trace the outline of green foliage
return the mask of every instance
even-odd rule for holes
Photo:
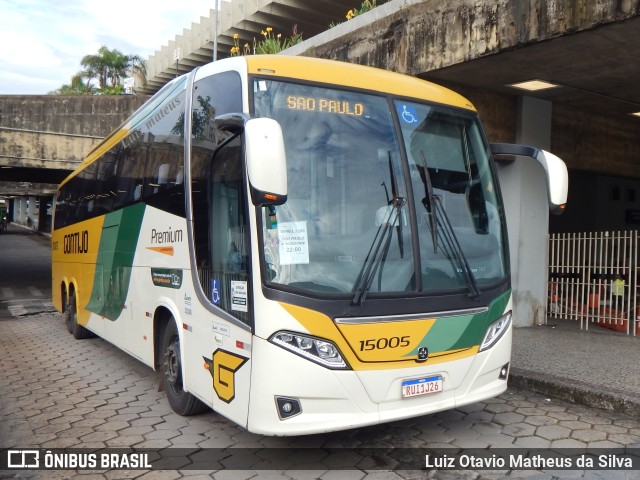
[[[86,76],[84,72],[79,72],[71,78],[71,84],[65,84],[56,90],[48,93],[52,95],[91,95],[96,92],[96,88],[92,86],[89,79],[85,80]]]
[[[239,43],[238,34],[233,34],[234,45],[230,50],[230,56],[236,56],[254,54],[275,54],[290,47],[299,43],[303,40],[302,34],[297,32],[297,25],[294,25],[291,36],[283,38],[282,34],[273,34],[273,27],[267,27],[261,31],[262,39],[258,40],[254,38],[253,47],[247,43],[241,48]]]
[[[93,94],[116,95],[123,93],[123,80],[130,75],[137,79],[139,83],[146,85],[146,67],[142,58],[136,55],[125,55],[116,49],[110,49],[103,45],[96,54],[84,56],[80,63],[85,68],[72,78],[71,84],[63,86],[50,93],[69,95],[89,95]]]

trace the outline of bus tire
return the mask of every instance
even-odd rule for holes
[[[71,313],[71,308],[72,308],[71,304],[70,297],[65,296],[66,300],[65,299],[64,314],[65,324],[67,331],[71,334],[73,330],[72,329],[72,315],[76,315]]]
[[[75,339],[85,339],[90,338],[94,335],[92,332],[77,323],[77,307],[76,296],[74,291],[70,291],[68,304],[66,310],[66,321],[68,329]]]
[[[162,365],[161,369],[162,381],[168,401],[173,411],[183,416],[189,416],[205,412],[208,408],[204,403],[188,392],[184,391],[183,387],[180,342],[177,328],[173,317],[170,317],[168,323],[164,331],[161,345]]]

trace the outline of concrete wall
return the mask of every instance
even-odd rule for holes
[[[552,133],[552,145],[556,154],[567,161],[570,169],[609,175],[613,174],[625,177],[638,178],[638,163],[640,159],[640,122],[594,114],[560,105],[555,105],[554,109]]]
[[[146,96],[0,96],[0,166],[57,168],[71,170],[103,138],[122,122],[149,97]]]
[[[14,222],[43,231],[49,231],[51,227],[51,208],[46,208],[52,204],[51,192],[55,191],[55,182],[32,184],[28,181],[42,182],[29,177],[43,170],[45,181],[53,171],[62,172],[73,170],[91,150],[107,135],[116,128],[150,97],[146,96],[13,96],[0,96],[0,167],[14,167],[0,170],[0,190],[5,196],[18,195],[12,202],[15,209],[11,212]],[[22,177],[6,181],[10,174],[16,177],[27,175],[27,179]]]
[[[330,58],[378,67],[418,76],[423,73],[527,44],[552,38],[637,15],[640,8],[639,0],[400,0],[393,0],[387,3],[291,49],[292,53],[324,58]]]
[[[512,96],[502,95],[492,92],[479,90],[466,86],[456,84],[439,82],[440,84],[453,90],[461,94],[471,101],[476,108],[478,112],[487,136],[490,142],[495,143],[514,143],[516,139],[516,129],[513,127],[517,124],[518,106],[518,99]]]

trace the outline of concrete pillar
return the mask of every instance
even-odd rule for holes
[[[53,196],[38,196],[39,201],[38,222],[38,231],[44,232],[51,233],[52,225],[52,216],[54,200]]]
[[[15,220],[14,219],[15,199],[10,199],[9,202],[9,214],[8,218],[9,222],[13,222]]]
[[[35,229],[38,227],[37,223],[38,219],[37,206],[37,197],[29,197],[28,200],[28,214],[27,212],[28,217],[31,221],[31,227]],[[28,220],[27,223],[28,225]]]
[[[21,197],[19,203],[19,218],[18,223],[22,225],[26,225],[27,223],[28,211],[28,198],[24,197]]]
[[[547,245],[549,214],[546,179],[543,167],[534,159],[523,157],[512,163],[499,165],[498,170],[505,206],[508,228],[513,292],[514,326],[528,326],[544,323],[544,309],[546,301],[546,283],[548,266]],[[518,117],[516,142],[544,149],[550,151],[552,102],[529,97],[521,97],[518,104]]]

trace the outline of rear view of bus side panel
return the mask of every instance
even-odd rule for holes
[[[90,313],[86,308],[92,292],[96,272],[98,252],[104,217],[97,217],[79,223],[55,230],[52,235],[52,291],[55,292],[54,305],[60,311],[68,315],[73,302],[77,312],[77,323],[100,335],[104,334],[101,320],[94,320],[90,323]]]
[[[157,217],[177,217],[184,232],[185,205],[184,188],[184,115],[186,78],[179,78],[166,86],[92,152],[81,166],[61,187],[57,195],[53,237],[53,290],[56,294],[58,308],[62,310],[74,290],[77,298],[78,323],[153,365],[153,356],[139,352],[151,350],[141,345],[152,342],[152,328],[141,335],[129,336],[132,322],[139,322],[133,308],[141,290],[134,287],[140,278],[133,259],[139,255],[138,241],[143,223],[151,211],[161,212]],[[155,241],[167,240],[166,227],[155,227]],[[147,306],[145,313],[154,309]],[[79,235],[79,244],[73,235]],[[152,278],[148,270],[145,277]]]

